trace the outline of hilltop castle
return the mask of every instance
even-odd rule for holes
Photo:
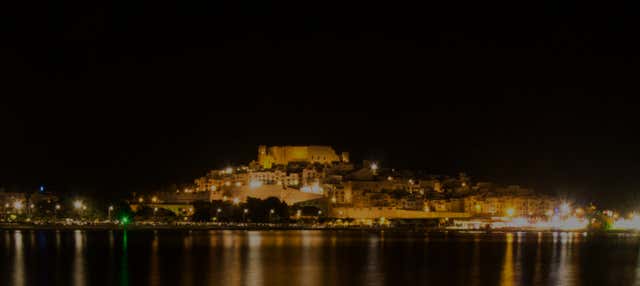
[[[258,148],[258,162],[260,166],[266,169],[270,169],[274,165],[286,165],[291,162],[303,162],[329,164],[335,162],[349,162],[349,152],[342,152],[339,157],[331,146],[272,146],[268,147],[264,145],[260,145]]]

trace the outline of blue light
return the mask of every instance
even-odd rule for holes
[[[44,192],[44,185],[41,185],[40,188],[40,192]]]

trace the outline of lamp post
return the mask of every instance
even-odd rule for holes
[[[376,162],[372,162],[374,163],[371,163],[370,168],[373,174],[373,175],[377,175],[377,172],[379,168],[378,164]]]
[[[57,219],[57,213],[59,209],[60,211],[61,206],[58,204],[56,204],[54,208],[54,218]]]
[[[77,211],[80,219],[82,216],[83,201],[77,200],[73,202],[73,206],[76,211]]]
[[[272,220],[272,216],[275,212],[274,209],[270,209],[269,216],[269,222],[273,221]]]
[[[222,211],[222,209],[220,208],[218,208],[216,214],[216,220],[220,221],[219,220],[219,216]]]
[[[243,219],[246,223],[246,216],[248,212],[248,209],[245,208],[243,212]]]
[[[114,209],[114,208],[112,205],[108,207],[108,220],[111,221],[111,214]]]

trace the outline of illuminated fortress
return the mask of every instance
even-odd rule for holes
[[[264,145],[260,145],[258,148],[258,162],[263,168],[268,169],[272,168],[273,165],[286,165],[292,162],[303,162],[327,164],[335,162],[343,162],[347,163],[349,160],[349,153],[343,152],[339,157],[333,148],[329,146],[272,146],[268,147]]]

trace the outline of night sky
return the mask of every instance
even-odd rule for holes
[[[505,184],[518,184],[583,200],[594,200],[606,203],[639,203],[637,175],[640,170],[637,107],[635,103],[639,44],[637,37],[637,5],[629,2],[555,1],[492,1],[417,3],[406,1],[113,1],[50,1],[41,7],[24,1],[12,1],[0,10],[2,99],[0,103],[0,186],[31,186],[43,184],[63,192],[117,194],[150,189],[173,182],[187,182],[211,169],[255,159],[258,144],[326,144],[351,153],[354,160],[379,159],[385,166],[422,169],[441,174],[467,173],[477,180],[489,180]]]

